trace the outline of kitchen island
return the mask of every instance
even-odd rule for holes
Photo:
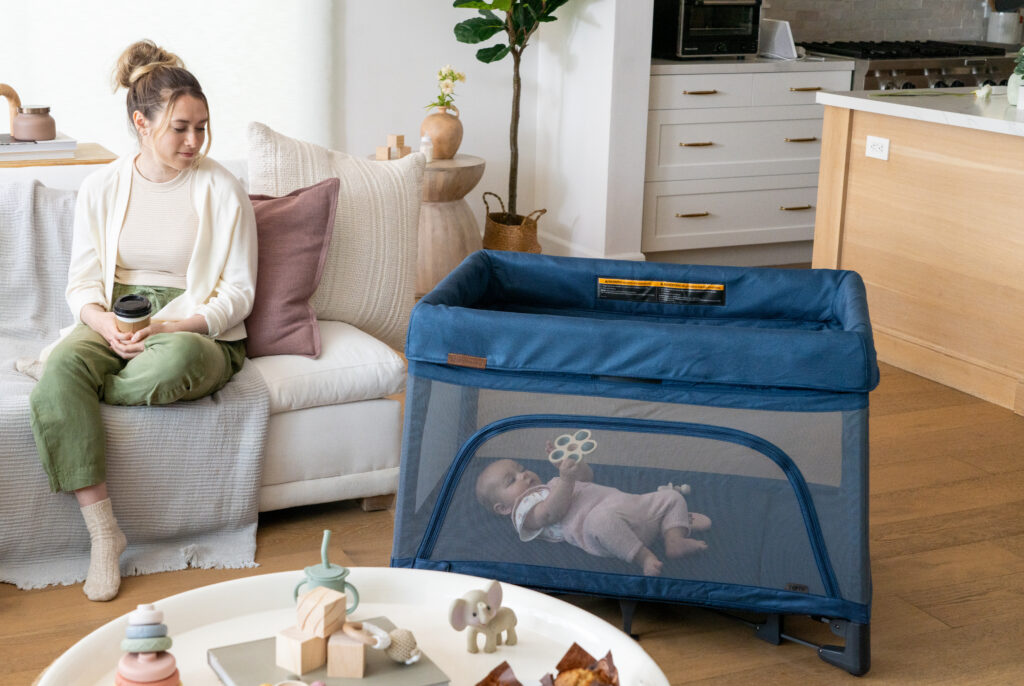
[[[865,279],[878,359],[1024,414],[1024,112],[1007,104],[1005,89],[996,87],[989,98],[976,98],[970,89],[945,89],[934,95],[891,95],[899,91],[819,93],[816,100],[825,106],[813,252],[813,267],[853,269]]]

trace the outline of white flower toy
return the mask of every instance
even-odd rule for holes
[[[597,446],[597,442],[591,439],[591,432],[587,430],[578,430],[572,433],[564,434],[557,437],[554,442],[548,444],[548,458],[551,463],[556,465],[566,459],[572,459],[578,462],[582,461],[584,456],[594,451]]]

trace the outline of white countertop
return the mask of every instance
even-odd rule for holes
[[[651,62],[651,75],[676,75],[722,73],[779,72],[848,71],[854,70],[854,61],[847,59],[828,57],[821,59],[812,58],[797,60],[785,60],[756,57],[749,57],[744,59],[718,58],[683,60],[671,60],[660,58],[653,58]]]
[[[1007,104],[1006,87],[993,87],[991,96],[987,98],[977,98],[972,94],[975,89],[970,87],[942,89],[938,91],[908,91],[914,93],[937,92],[943,95],[889,95],[899,91],[819,92],[815,98],[819,104],[948,125],[1017,136],[1024,136],[1024,111]]]

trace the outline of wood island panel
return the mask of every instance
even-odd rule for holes
[[[1024,188],[1024,138],[837,107],[826,107],[813,266],[856,270],[864,278],[879,359],[1024,414],[1024,226],[1020,197]],[[878,160],[864,155],[867,135],[890,139],[889,160]]]

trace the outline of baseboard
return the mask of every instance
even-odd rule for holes
[[[538,237],[544,249],[544,253],[557,256],[567,256],[603,259],[612,259],[634,261],[646,261],[643,252],[632,252],[608,254],[604,254],[571,242],[552,234],[540,231]]]
[[[1015,412],[1024,415],[1024,381],[1008,371],[1001,370],[937,349],[926,344],[876,326],[874,330],[874,339],[878,360],[964,392]]]

